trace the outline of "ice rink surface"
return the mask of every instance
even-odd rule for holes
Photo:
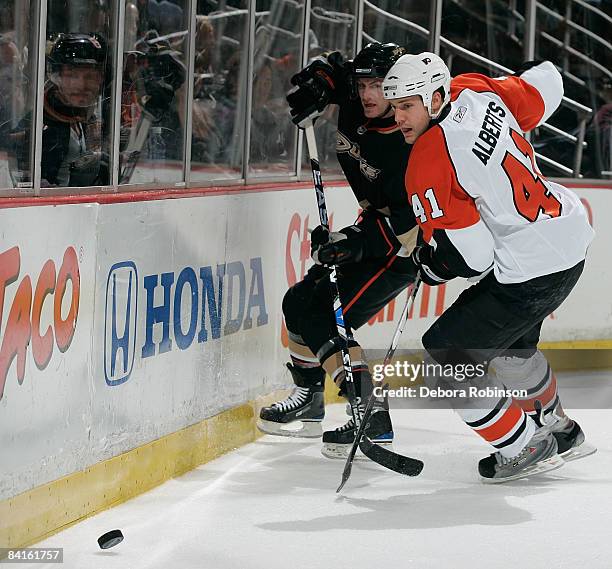
[[[548,569],[568,568],[610,569],[612,565],[612,399],[609,388],[602,390],[602,408],[568,412],[581,423],[589,441],[599,448],[596,455],[567,464],[553,473],[500,485],[483,485],[477,477],[477,461],[490,451],[450,410],[393,409],[397,451],[425,460],[425,468],[418,478],[406,478],[371,463],[359,462],[341,495],[335,493],[344,463],[324,458],[320,453],[320,442],[267,436],[126,503],[88,519],[36,545],[64,548],[64,565],[24,565],[31,568],[120,569],[373,569],[393,568],[480,569]],[[122,530],[126,539],[112,550],[100,551],[96,537],[116,527]],[[324,428],[336,426],[346,421],[344,405],[329,406]],[[592,381],[609,386],[608,373],[573,375],[576,386]]]

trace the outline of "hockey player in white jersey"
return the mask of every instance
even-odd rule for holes
[[[545,179],[538,170],[532,147],[523,135],[545,121],[559,105],[564,91],[561,77],[551,62],[529,63],[513,76],[494,79],[478,74],[463,74],[452,79],[444,62],[434,53],[402,56],[388,72],[383,83],[384,95],[394,107],[396,121],[412,150],[405,176],[406,190],[423,235],[423,243],[411,254],[415,270],[427,284],[436,285],[457,277],[483,277],[460,295],[423,336],[423,345],[431,358],[441,364],[491,363],[498,373],[485,375],[486,385],[524,389],[528,396],[520,399],[505,396],[451,403],[466,424],[495,448],[495,452],[479,462],[479,473],[485,481],[501,482],[552,470],[565,461],[592,453],[578,424],[565,415],[559,401],[555,378],[537,345],[543,320],[563,302],[578,280],[583,269],[586,253],[594,234],[580,200],[569,189]]]

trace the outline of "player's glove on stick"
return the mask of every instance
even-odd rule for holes
[[[331,266],[362,261],[364,250],[364,245],[360,229],[353,226],[344,229],[340,232],[330,232],[325,226],[319,226],[311,233],[311,255],[314,262],[319,265]]]
[[[371,209],[365,209],[356,224],[345,228],[337,232],[330,233],[326,228],[320,226],[314,230],[311,236],[311,253],[315,263],[326,265],[340,265],[348,263],[357,263],[361,261],[377,259],[383,260],[396,254],[401,246],[383,214]]]
[[[431,286],[437,286],[451,280],[453,277],[445,267],[440,264],[433,258],[434,248],[429,245],[418,245],[413,251],[410,257],[410,261],[414,264],[415,272],[419,274],[422,281]]]
[[[306,121],[311,121],[318,117],[333,98],[333,94],[340,82],[344,81],[346,73],[343,57],[339,52],[333,52],[326,55],[324,54],[316,58],[305,68],[291,78],[291,82],[295,87],[287,96],[293,123],[302,127]]]

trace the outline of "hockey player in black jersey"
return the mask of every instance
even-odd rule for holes
[[[324,416],[323,390],[326,372],[345,395],[344,375],[340,352],[341,342],[337,335],[332,306],[333,301],[326,266],[339,265],[338,283],[345,319],[352,329],[358,329],[411,283],[406,274],[407,259],[415,245],[418,228],[404,188],[404,175],[410,150],[395,122],[393,110],[383,96],[381,86],[386,72],[406,50],[394,44],[370,43],[351,61],[345,62],[338,51],[317,58],[291,79],[296,87],[287,95],[294,123],[310,120],[330,104],[338,105],[337,157],[362,211],[355,224],[331,233],[320,225],[311,233],[311,253],[315,263],[303,280],[288,290],[283,301],[283,311],[288,332],[291,363],[287,364],[296,386],[289,397],[261,410],[258,426],[264,432],[276,435],[318,437],[321,433],[320,423]],[[344,458],[354,438],[355,430],[352,418],[345,426],[323,434],[323,455]],[[391,443],[394,437],[386,402],[379,401],[366,434],[377,443]],[[350,347],[357,396],[365,400],[371,391],[371,377],[360,346],[355,342]],[[283,426],[300,420],[302,429],[289,431]]]

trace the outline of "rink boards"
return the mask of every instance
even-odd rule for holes
[[[279,308],[286,288],[299,280],[310,265],[308,231],[319,223],[312,188],[291,189],[261,188],[254,192],[218,191],[195,197],[120,203],[88,203],[0,209],[0,444],[4,454],[0,467],[0,545],[31,543],[50,531],[126,498],[255,437],[253,421],[258,403],[290,381],[284,369],[286,337]],[[597,236],[591,248],[585,273],[570,299],[545,323],[542,340],[586,347],[608,346],[612,337],[612,299],[608,291],[612,276],[607,245],[612,242],[612,229],[607,219],[612,208],[612,192],[606,188],[576,189],[589,209]],[[421,335],[466,284],[455,281],[448,286],[422,290],[400,345],[418,348]],[[365,347],[386,349],[405,299],[404,294],[356,334]],[[339,185],[327,191],[333,228],[351,224],[358,212],[348,187]]]

